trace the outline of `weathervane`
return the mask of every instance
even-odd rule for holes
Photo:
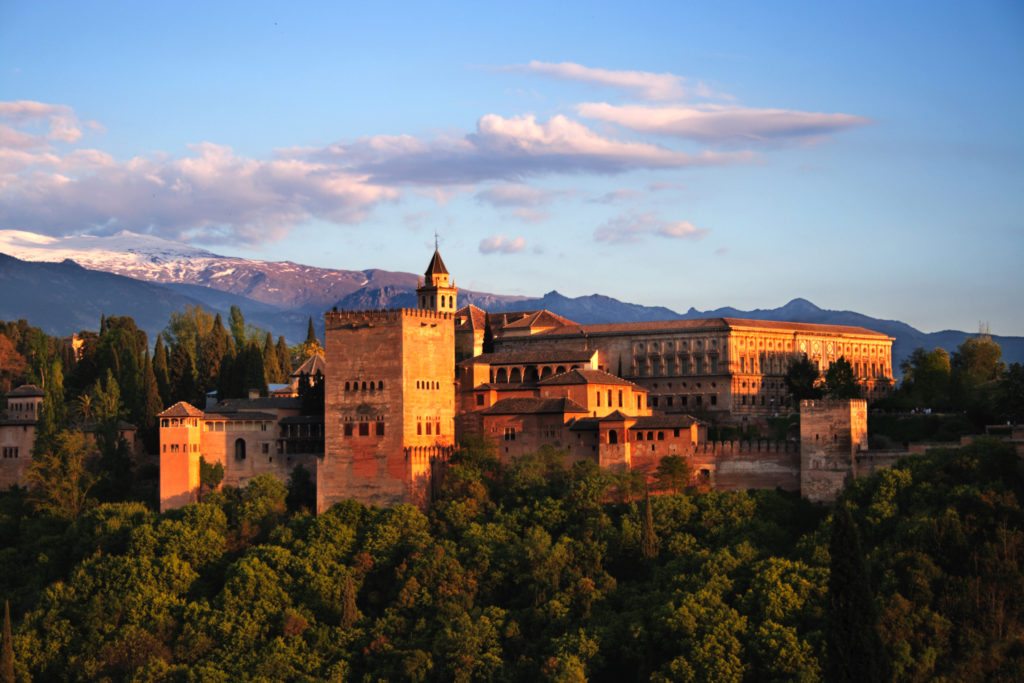
[[[434,231],[435,243],[435,251],[439,251],[438,233],[435,227]]]

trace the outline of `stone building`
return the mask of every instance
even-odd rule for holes
[[[521,374],[538,373],[556,357],[567,353],[596,354],[596,367],[644,386],[650,393],[651,408],[661,413],[693,412],[730,420],[771,415],[791,401],[783,381],[790,363],[805,354],[824,373],[840,356],[850,362],[868,399],[883,397],[892,387],[891,337],[859,327],[722,318],[710,319],[591,325],[564,325],[530,334],[514,335],[495,334],[495,354],[518,353],[531,354],[532,362],[522,364]],[[487,363],[489,357],[484,353],[478,362]],[[500,382],[501,376],[489,381]]]
[[[200,486],[200,458],[209,464],[221,464],[224,469],[223,484],[243,487],[251,478],[268,473],[286,481],[295,467],[301,465],[314,476],[323,453],[323,420],[321,416],[305,416],[301,414],[301,398],[251,397],[223,401],[206,410],[201,410],[185,402],[176,403],[158,415],[160,442],[160,511],[180,507],[197,500]]]
[[[44,395],[44,391],[35,385],[22,385],[7,393],[5,410],[0,419],[0,489],[6,489],[13,485],[22,486],[26,485],[25,474],[31,461],[33,448]]]

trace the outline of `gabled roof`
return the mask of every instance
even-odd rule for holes
[[[179,401],[162,412],[157,415],[157,417],[204,417],[204,412],[184,401]]]
[[[569,423],[569,427],[570,431],[597,431],[599,428],[599,421],[597,418],[589,417],[587,418],[579,418]]]
[[[529,398],[509,398],[500,400],[490,407],[479,412],[490,415],[543,414],[588,413],[587,409],[572,400],[564,398],[547,399]]]
[[[487,312],[471,303],[458,310],[455,315],[456,325],[471,330],[485,330]]]
[[[263,410],[270,409],[300,409],[302,404],[301,398],[295,397],[261,397],[253,399],[226,399],[217,404],[212,410],[221,413],[234,412],[247,409]]]
[[[45,396],[45,392],[38,386],[31,384],[25,384],[14,389],[7,394],[7,398],[20,397],[41,397]]]
[[[701,423],[697,418],[687,414],[668,414],[664,415],[658,415],[637,417],[636,422],[630,429],[642,430],[643,429],[680,429],[684,428],[688,429],[693,423]]]
[[[439,250],[436,249],[425,272],[425,276],[428,282],[432,275],[439,274],[450,274],[443,262]]]
[[[291,377],[296,378],[303,374],[313,376],[317,374],[326,375],[326,363],[324,359],[320,354],[315,353],[305,360],[296,370],[291,373]]]
[[[501,329],[512,329],[542,327],[558,327],[575,324],[574,322],[566,318],[545,309],[536,311],[528,312],[518,319],[505,323]]]
[[[625,420],[640,419],[638,418],[632,417],[625,414],[619,410],[615,410],[615,411],[599,419],[602,422],[620,422]]]
[[[602,384],[634,387],[636,389],[643,389],[639,385],[606,372],[588,368],[581,368],[551,376],[537,383],[541,386],[553,386],[587,384]]]

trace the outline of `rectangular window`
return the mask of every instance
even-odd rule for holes
[[[601,407],[602,403],[601,402],[601,392],[597,390],[596,395],[596,403],[598,407]]]
[[[384,422],[379,420],[376,424],[376,436],[380,437],[384,436]]]
[[[710,403],[713,407],[717,405],[717,395],[712,395],[710,398]]]
[[[674,398],[675,397],[669,396],[667,397],[666,398],[666,405],[670,407],[673,405]]]
[[[618,390],[618,405],[619,407],[623,407],[623,394],[622,390]]]
[[[480,406],[484,405],[484,397],[481,393],[476,396],[476,406]]]
[[[674,429],[673,437],[678,438],[680,435],[680,430],[678,429]]]
[[[351,437],[353,434],[353,427],[352,423],[345,423],[343,430],[345,437]]]
[[[504,427],[504,441],[514,441],[516,437],[516,432],[515,427]]]
[[[270,450],[269,449],[269,443],[263,442],[265,443],[261,443],[261,452],[264,454],[269,454]]]
[[[440,421],[435,422],[435,431],[436,435],[441,435],[441,430]]]
[[[665,437],[664,436],[664,432],[660,431],[657,434],[657,438],[659,441],[663,441]]]
[[[426,435],[431,435],[432,433],[432,423],[430,422],[426,422]]]
[[[695,405],[699,406],[702,405],[702,396],[698,394],[695,398]]]
[[[680,396],[680,405],[683,406],[687,406],[688,404],[688,397],[686,396]]]

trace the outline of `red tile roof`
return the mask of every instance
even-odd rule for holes
[[[887,335],[861,327],[852,326],[729,318],[708,318],[701,319],[675,320],[564,326],[540,333],[535,336],[544,338],[559,337],[612,336],[643,332],[654,333],[667,333],[683,331],[727,331],[738,328],[751,328],[773,330],[784,332],[806,332],[824,334],[851,334],[887,338]]]
[[[204,412],[186,402],[179,401],[162,412],[157,415],[157,417],[204,417]]]
[[[572,370],[552,376],[538,382],[539,386],[553,386],[587,384],[602,384],[624,386],[630,386],[638,390],[647,390],[632,382],[603,371],[587,368]]]
[[[529,398],[510,398],[500,400],[488,408],[479,412],[490,415],[543,414],[588,413],[587,409],[575,402],[566,398],[547,399]]]
[[[37,386],[32,384],[25,384],[14,389],[7,394],[7,398],[18,397],[41,397],[45,396],[44,390]]]

